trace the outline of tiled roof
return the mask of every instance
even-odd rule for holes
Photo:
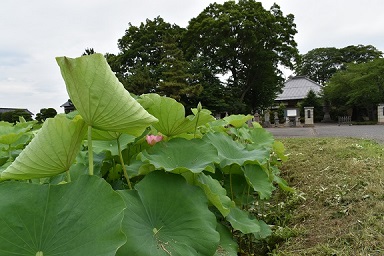
[[[32,115],[35,115],[27,109],[15,108],[0,108],[0,113],[2,113],[18,110],[22,110]]]
[[[283,88],[283,92],[277,96],[276,101],[290,100],[305,99],[308,93],[311,89],[316,93],[320,93],[322,86],[306,77],[302,76],[299,76],[291,78],[290,79],[286,81]]]

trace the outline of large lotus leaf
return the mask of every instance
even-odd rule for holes
[[[118,132],[106,131],[95,129],[93,127],[92,132],[92,139],[95,140],[105,140],[103,141],[113,140],[117,139],[122,134]]]
[[[43,126],[32,141],[27,146],[15,160],[1,175],[1,179],[27,179],[48,177],[56,175],[63,172],[68,171],[70,167],[75,159],[77,154],[80,150],[82,140],[87,130],[87,127],[79,115],[72,120],[67,119],[65,115],[57,115],[55,118],[46,120]]]
[[[118,247],[125,243],[125,237],[121,230],[121,227],[125,205],[120,196],[103,180],[94,176],[83,176],[79,179],[71,183],[60,185],[44,185],[16,182],[5,182],[0,184],[0,255],[14,256],[18,255],[65,256],[70,255],[74,256],[95,255],[104,256],[115,255]]]
[[[251,219],[248,214],[248,213],[236,207],[232,207],[230,213],[226,218],[230,223],[233,228],[242,232],[243,234],[256,233],[260,232],[260,224],[258,220],[256,219]]]
[[[199,255],[214,255],[220,239],[219,234],[216,230],[216,219],[214,215],[208,208],[208,202],[203,192],[197,187],[188,184],[182,176],[158,171],[149,174],[139,183],[135,187],[136,190],[124,191],[119,191],[127,205],[123,222],[123,230],[127,237],[127,243],[118,250],[117,255],[149,255],[153,256],[174,255],[192,256]]]
[[[234,206],[234,202],[226,195],[226,190],[223,188],[218,180],[214,179],[210,176],[203,173],[200,173],[197,179],[198,184],[197,185],[201,187],[205,193],[208,199],[220,212],[224,217],[228,215],[230,212],[230,208]]]
[[[10,143],[11,148],[16,149],[21,149],[25,148],[25,144],[26,145],[30,142],[33,137],[33,136],[32,132],[27,132],[21,135],[16,141],[11,144]]]
[[[279,141],[274,141],[273,148],[273,150],[279,158],[283,161],[287,161],[288,158],[286,154],[285,156],[285,148],[283,143]]]
[[[196,127],[204,124],[214,120],[214,118],[210,114],[212,113],[207,110],[202,109],[199,113],[199,117],[197,117],[197,111],[193,111],[195,115],[192,115],[185,117],[185,110],[183,105],[175,100],[171,98],[165,97],[160,96],[156,94],[146,94],[141,96],[141,97],[138,101],[148,112],[160,120],[158,123],[153,124],[153,127],[163,134],[167,136],[173,136],[184,133],[190,132],[194,132]]]
[[[276,182],[282,190],[290,192],[295,192],[295,189],[291,187],[289,187],[289,184],[282,178],[278,176],[280,172],[280,170],[275,166],[271,166],[272,172],[274,176],[273,178],[275,183]]]
[[[198,173],[206,170],[212,172],[215,170],[214,163],[218,161],[218,153],[214,146],[200,139],[189,140],[182,138],[176,138],[166,142],[161,142],[156,144],[151,148],[143,151],[139,156],[140,160],[154,165],[156,169],[162,169],[168,172],[181,173],[189,170],[194,173]]]
[[[100,153],[104,151],[110,151],[112,155],[119,155],[119,150],[118,142],[120,145],[120,149],[122,150],[126,148],[128,144],[133,142],[135,141],[135,137],[131,135],[127,134],[122,134],[117,138],[119,139],[107,140],[93,140],[92,143],[93,149],[95,153]]]
[[[229,124],[237,128],[242,127],[247,121],[252,119],[253,117],[250,115],[229,115],[231,116],[224,117],[224,121],[225,121]]]
[[[142,175],[145,175],[155,170],[155,168],[152,164],[146,163],[141,162],[140,160],[132,159],[129,165],[126,165],[126,169],[129,177],[134,177]]]
[[[4,144],[9,145],[14,143],[18,141],[25,133],[31,129],[33,124],[31,123],[18,123],[15,125],[12,124],[7,122],[1,121],[0,124],[0,144]]]
[[[260,199],[269,199],[272,194],[272,193],[275,189],[268,175],[263,169],[260,165],[246,165],[242,167],[244,171],[244,175],[249,183],[259,195]]]
[[[254,128],[249,130],[249,134],[253,143],[249,145],[249,148],[254,149],[266,149],[266,151],[269,154],[273,147],[274,142],[274,138],[272,134],[264,129],[262,128]]]
[[[238,247],[237,243],[233,240],[233,237],[231,233],[226,227],[221,224],[218,223],[217,228],[218,233],[219,231],[220,237],[220,243],[218,247],[214,256],[237,256]]]
[[[220,163],[220,167],[228,166],[234,164],[242,165],[248,163],[264,163],[267,159],[266,160],[265,150],[261,150],[257,149],[253,150],[248,150],[241,144],[237,142],[232,140],[232,138],[222,133],[209,133],[204,136],[203,140],[204,140],[214,145],[218,151],[219,155]]]
[[[158,120],[148,113],[129,93],[118,80],[105,59],[102,54],[91,54],[93,55],[83,56],[75,59],[64,57],[57,57],[56,60],[61,69],[61,73],[65,81],[68,93],[74,105],[87,124],[97,129],[111,131],[126,133],[137,136],[141,135],[146,128],[152,123]]]
[[[272,231],[269,225],[264,222],[265,221],[259,220],[260,227],[260,231],[256,233],[253,233],[256,238],[257,239],[259,240],[264,239],[271,235],[272,233]]]

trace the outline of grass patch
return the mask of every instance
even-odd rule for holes
[[[290,159],[282,165],[282,175],[297,191],[296,195],[279,192],[275,193],[270,208],[265,208],[263,213],[266,220],[275,225],[275,231],[273,236],[261,246],[268,247],[268,251],[258,255],[292,256],[305,255],[384,255],[384,145],[367,140],[344,138],[289,138],[279,140],[284,143]]]

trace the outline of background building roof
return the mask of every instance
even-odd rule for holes
[[[322,86],[319,84],[304,76],[298,76],[291,78],[286,81],[283,88],[283,92],[277,96],[276,101],[292,100],[305,99],[308,93],[311,89],[317,94],[319,94],[321,90]]]
[[[22,110],[32,115],[34,115],[32,112],[27,109],[17,108],[0,108],[0,114],[2,113],[18,110]]]

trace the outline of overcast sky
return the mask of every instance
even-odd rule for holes
[[[146,20],[160,16],[167,22],[186,27],[190,19],[197,16],[206,7],[214,1],[206,0],[141,0],[137,1],[121,0],[17,0],[1,0],[0,19],[0,108],[26,108],[36,114],[43,108],[53,107],[60,113],[64,110],[59,106],[68,100],[68,96],[65,89],[65,85],[55,60],[55,56],[79,57],[86,48],[94,48],[95,52],[106,53],[118,53],[117,40],[123,36],[130,22],[134,25],[138,25]],[[339,48],[351,45],[372,45],[384,52],[384,3],[380,0],[262,0],[264,8],[269,9],[274,2],[278,4],[285,15],[290,13],[294,14],[298,32],[295,37],[300,53],[305,53],[315,48],[324,47],[335,47]],[[216,1],[221,4],[225,1]]]

